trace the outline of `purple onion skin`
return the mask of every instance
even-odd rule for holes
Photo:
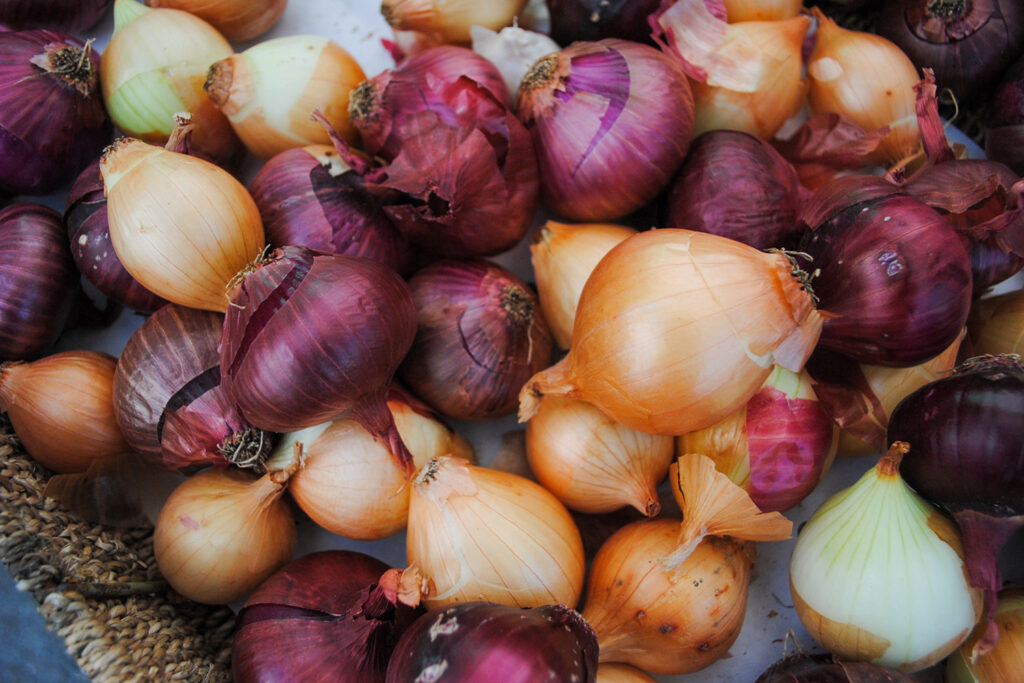
[[[969,104],[987,97],[1002,74],[1024,51],[1024,4],[1016,0],[897,0],[881,4],[877,33],[898,45],[918,68],[933,68],[938,88],[949,88],[960,102]]]
[[[39,28],[77,33],[93,27],[102,20],[113,4],[113,0],[0,0],[0,24],[4,24],[14,29]]]
[[[835,316],[825,321],[819,344],[863,363],[887,366],[912,366],[935,356],[952,343],[966,322],[971,302],[972,285],[970,261],[959,235],[939,213],[913,197],[895,194],[847,206],[804,235],[798,250],[811,254],[813,269],[821,269],[812,286],[819,299],[818,308]]]
[[[63,217],[71,247],[71,252],[80,273],[105,296],[122,305],[139,312],[150,314],[167,301],[145,288],[127,272],[111,245],[103,183],[98,158],[80,174],[71,187]]]
[[[65,328],[80,290],[78,273],[73,262],[60,215],[51,208],[38,204],[21,202],[0,210],[0,322],[0,360],[23,360],[42,355],[52,347]]]
[[[1003,76],[992,97],[989,127],[986,133],[986,156],[990,159],[1006,164],[1019,176],[1024,176],[1024,57],[1021,57]]]
[[[266,580],[246,602],[239,614],[232,652],[232,671],[235,681],[268,683],[301,681],[336,681],[340,683],[383,683],[389,657],[401,634],[423,613],[422,609],[394,603],[385,598],[378,586],[378,580],[390,567],[372,557],[355,551],[333,550],[310,554],[293,561]]]
[[[345,172],[337,176],[316,157],[321,148],[296,148],[281,153],[268,160],[252,180],[249,189],[260,211],[268,244],[276,248],[290,245],[303,246],[316,250],[363,257],[378,261],[405,276],[413,266],[412,248],[387,217],[376,198],[364,189],[360,178],[355,172]],[[329,148],[322,148],[326,153],[337,154]]]
[[[409,280],[418,313],[418,327],[414,343],[399,369],[399,378],[422,400],[442,415],[459,420],[487,420],[510,414],[517,409],[519,391],[528,379],[550,364],[554,340],[541,314],[537,297],[527,285],[505,268],[481,259],[441,261],[427,266]]]
[[[423,615],[401,636],[387,669],[386,683],[407,683],[414,680],[459,683],[534,683],[538,681],[576,681],[587,683],[595,682],[598,663],[598,644],[593,631],[578,613],[562,605],[553,605],[524,609],[478,601],[458,604]]]
[[[0,179],[0,189],[15,194],[44,194],[52,192],[71,179],[97,157],[112,137],[112,125],[105,111],[99,87],[100,58],[98,52],[89,48],[82,59],[83,43],[74,37],[46,30],[0,32]],[[64,70],[63,76],[57,69],[56,63]],[[53,56],[54,64],[44,61]]]
[[[755,683],[912,683],[915,679],[892,669],[867,662],[840,662],[829,654],[806,654],[800,653],[785,657],[773,664],[756,679]]]
[[[704,133],[694,140],[685,161],[674,181],[669,196],[669,225],[706,232],[730,238],[761,249],[773,247],[783,248],[795,246],[803,231],[797,220],[798,202],[801,196],[800,183],[795,170],[771,145],[755,136],[739,131],[716,130]]]
[[[232,463],[259,462],[272,447],[271,437],[252,427],[241,415],[220,383],[218,346],[223,326],[223,316],[218,313],[167,304],[145,320],[128,339],[117,364],[113,386],[115,417],[129,446],[142,457],[167,469],[188,473],[207,466],[225,467]]]
[[[551,37],[560,45],[566,45],[578,41],[594,41],[606,38],[618,38],[643,43],[653,44],[647,17],[658,9],[661,0],[546,0],[551,16]]]

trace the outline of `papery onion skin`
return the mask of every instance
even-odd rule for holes
[[[252,39],[268,31],[278,20],[286,9],[288,0],[145,0],[148,6],[177,9],[190,12],[212,24],[230,41],[239,42]]]
[[[423,610],[403,604],[382,591],[382,576],[390,570],[386,564],[364,553],[346,550],[330,550],[310,554],[293,561],[269,577],[248,599],[239,612],[237,632],[232,647],[232,674],[236,681],[330,680],[345,683],[383,683],[388,659],[401,634],[421,615]]]
[[[863,662],[843,662],[828,654],[797,653],[787,656],[773,664],[759,676],[754,683],[913,683],[914,679],[902,673],[879,665]]]
[[[483,260],[442,260],[417,272],[408,282],[419,314],[416,339],[399,368],[399,377],[416,395],[441,414],[459,420],[487,420],[516,412],[519,390],[529,378],[549,364],[552,353],[552,337],[540,312],[536,296],[530,287],[505,267]]]
[[[359,179],[339,157],[335,149],[324,144],[285,150],[271,158],[262,166],[250,183],[249,190],[260,212],[268,245],[274,248],[295,245],[323,251],[359,256],[378,261],[404,275],[410,272],[413,261],[412,249],[384,213],[378,200],[363,188]]]
[[[404,633],[396,646],[387,670],[387,683],[405,683],[409,681],[459,681],[465,683],[481,683],[498,680],[514,683],[531,683],[535,681],[578,681],[582,683],[594,683],[598,665],[598,645],[593,630],[576,611],[559,604],[523,609],[481,601],[471,601],[432,611],[421,617]]]
[[[644,43],[653,43],[647,17],[657,10],[661,0],[573,0],[546,0],[551,16],[551,36],[559,45],[567,45],[576,41],[594,41],[606,38],[615,38]]]
[[[0,299],[0,360],[26,359],[38,356],[51,348],[65,327],[79,290],[79,276],[72,258],[60,216],[56,211],[44,205],[24,202],[12,204],[0,211],[0,279],[3,283],[3,295]]]
[[[542,203],[565,218],[578,221],[608,221],[618,219],[645,205],[666,187],[687,153],[693,129],[693,97],[684,72],[672,59],[650,46],[611,38],[593,42],[579,42],[538,61],[524,78],[518,94],[517,113],[530,132],[538,155]]]
[[[4,159],[0,172],[0,190],[15,194],[39,195],[53,192],[87,166],[112,138],[112,126],[105,110],[99,88],[100,54],[94,48],[69,35],[47,30],[0,31],[0,158]]]
[[[93,27],[107,14],[114,0],[6,0],[0,4],[0,23],[12,29],[31,28],[39,28],[76,33],[81,32]]]
[[[768,143],[749,133],[727,130],[713,130],[696,137],[672,186],[669,197],[669,224],[728,237],[761,249],[793,247],[803,231],[797,220],[798,203],[801,198],[800,182],[792,165]]]

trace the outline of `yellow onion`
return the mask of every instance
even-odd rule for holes
[[[915,108],[916,96],[914,87],[921,79],[911,60],[892,42],[875,34],[842,28],[815,7],[810,12],[818,21],[816,44],[806,65],[810,81],[808,104],[812,114],[831,113],[843,114],[869,133],[888,125],[890,131],[867,158],[875,163],[892,166],[917,154],[920,148],[920,132]]]
[[[176,112],[191,112],[193,124],[192,151],[220,162],[231,161],[241,147],[226,118],[209,100],[202,88],[209,65],[232,54],[232,47],[218,31],[201,19],[187,12],[173,9],[150,9],[135,0],[115,0],[115,30],[103,55],[101,80],[104,103],[114,123],[125,133],[154,144],[163,144],[168,140],[174,125]]]
[[[569,349],[576,309],[584,284],[596,265],[610,249],[638,231],[621,225],[599,223],[583,224],[567,224],[549,220],[535,233],[530,248],[531,257],[542,314],[561,349]]]
[[[975,354],[991,354],[1024,353],[1024,290],[1016,290],[976,301],[972,308],[968,322],[970,338]]]
[[[244,41],[257,37],[265,32],[280,18],[287,6],[287,0],[145,0],[148,6],[170,8],[189,12],[205,20],[215,27],[230,41]]]
[[[156,523],[153,539],[155,559],[162,575],[177,592],[194,601],[209,604],[225,604],[244,598],[291,558],[296,544],[296,529],[289,505],[283,496],[290,472],[274,472],[259,478],[235,469],[210,469],[188,478],[177,487],[164,504]]]
[[[482,2],[478,0],[382,0],[381,11],[384,17],[394,29],[402,31],[415,31],[426,34],[441,43],[467,43],[471,41],[470,28],[476,25],[496,31],[511,24],[527,5],[527,0],[489,0]]]
[[[1001,635],[993,648],[985,654],[973,657],[974,646],[986,629],[980,628],[954,653],[947,660],[945,678],[946,683],[1002,683],[1016,680],[1024,670],[1024,588],[1017,586],[1004,589],[1000,592],[994,618]]]
[[[406,470],[387,448],[355,420],[341,419],[284,435],[267,465],[269,470],[288,469],[296,460],[298,467],[289,484],[289,493],[301,509],[316,523],[334,534],[358,540],[377,540],[394,534],[405,528],[408,515],[410,488]],[[392,391],[386,402],[402,439],[412,456],[417,469],[435,456],[452,455],[471,461],[474,457],[472,445],[412,399]]]
[[[772,21],[790,18],[799,14],[803,4],[801,0],[723,0],[729,23],[748,21]]]
[[[315,144],[331,144],[329,134],[322,124],[311,117],[317,111],[350,143],[356,139],[355,129],[348,120],[349,92],[366,77],[357,61],[343,48],[329,39],[311,35],[295,35],[263,41],[244,51],[218,61],[211,66],[204,87],[210,99],[228,118],[232,127],[250,152],[265,159],[292,148]]]
[[[782,253],[766,253],[728,238],[682,229],[661,229],[638,233],[613,248],[594,269],[581,295],[568,356],[529,380],[520,394],[520,421],[533,417],[542,395],[568,396],[590,402],[621,424],[646,433],[670,435],[683,434],[710,426],[742,407],[767,379],[774,364],[799,372],[816,343],[823,324],[796,266]]]
[[[537,480],[571,509],[587,513],[610,512],[629,504],[649,517],[656,516],[661,508],[656,489],[665,477],[674,454],[673,437],[646,434],[618,424],[598,409],[583,401],[554,396],[542,398],[539,410],[526,427],[526,446],[529,465]]]
[[[109,354],[93,351],[83,350],[58,353],[31,362],[15,361],[0,364],[0,410],[7,413],[15,432],[27,453],[42,465],[59,473],[85,472],[95,461],[111,461],[127,452],[128,448],[116,421],[113,403],[113,384],[116,362]]]
[[[407,562],[419,568],[429,583],[429,594],[425,599],[428,610],[470,600],[483,600],[516,607],[534,607],[557,603],[572,607],[577,604],[582,590],[585,561],[581,537],[568,511],[554,496],[538,484],[517,475],[473,465],[459,458],[439,457],[422,466],[412,480],[406,543]]]
[[[226,171],[199,158],[174,152],[130,138],[122,138],[104,152],[100,167],[108,200],[107,207],[111,242],[125,269],[143,286],[171,302],[194,308],[224,312],[228,303],[226,288],[234,277],[257,258],[264,246],[264,234],[258,209],[245,187]]]

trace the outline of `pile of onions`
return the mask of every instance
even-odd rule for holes
[[[779,253],[766,253],[724,237],[681,229],[661,229],[638,233],[611,249],[594,270],[580,296],[569,355],[529,380],[520,394],[520,421],[527,421],[536,411],[541,395],[567,396],[588,401],[620,423],[638,431],[673,436],[709,427],[742,407],[764,383],[775,364],[799,372],[818,340],[823,320],[789,258]]]
[[[542,201],[548,208],[566,218],[577,221],[607,221],[623,217],[649,202],[667,185],[687,153],[693,129],[693,99],[684,72],[672,59],[649,46],[611,38],[593,42],[579,42],[537,61],[520,85],[516,110],[530,132],[540,167]]]

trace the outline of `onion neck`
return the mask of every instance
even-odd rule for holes
[[[521,287],[515,284],[507,284],[500,295],[500,305],[512,321],[519,326],[527,326],[532,325],[535,315],[533,302],[528,293]]]
[[[55,42],[47,45],[44,52],[31,58],[30,62],[45,72],[59,79],[70,87],[75,89],[83,98],[89,97],[98,83],[98,73],[94,70],[91,55],[93,39],[89,39],[82,48],[63,42]]]
[[[271,450],[272,441],[269,435],[263,430],[250,426],[234,431],[218,445],[218,452],[231,463],[239,467],[256,471],[263,471],[266,462]]]
[[[209,69],[203,88],[212,103],[219,108],[223,108],[230,98],[232,84],[234,80],[234,59],[230,57],[214,63]]]
[[[894,477],[899,478],[899,469],[904,455],[910,450],[910,446],[905,442],[896,441],[892,444],[889,449],[880,459],[876,466],[879,477]]]
[[[967,14],[968,3],[964,0],[929,0],[927,7],[927,12],[931,15],[945,21],[953,21],[961,19]]]

